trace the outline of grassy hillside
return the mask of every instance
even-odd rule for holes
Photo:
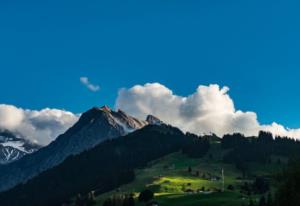
[[[211,149],[204,158],[196,159],[190,158],[180,153],[174,153],[158,160],[152,162],[145,168],[136,170],[136,177],[135,181],[129,184],[125,185],[114,191],[109,192],[97,197],[97,205],[101,205],[106,198],[113,196],[131,193],[137,194],[146,188],[155,192],[155,199],[162,206],[172,205],[179,206],[193,206],[200,205],[213,206],[226,205],[230,206],[241,205],[248,205],[250,197],[253,201],[258,201],[259,196],[255,195],[250,196],[240,193],[240,186],[246,182],[251,182],[254,176],[269,176],[273,173],[279,171],[282,166],[274,162],[266,165],[258,164],[250,164],[250,177],[246,179],[242,179],[242,173],[233,166],[235,165],[222,163],[222,155],[227,152],[220,149],[220,145],[216,143],[212,145]],[[219,192],[223,189],[222,176],[222,168],[224,172],[224,192]],[[231,190],[227,189],[230,184],[235,189]]]

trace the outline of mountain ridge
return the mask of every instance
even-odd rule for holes
[[[69,156],[78,154],[86,150],[88,150],[94,147],[98,144],[106,140],[116,138],[127,134],[143,127],[149,123],[145,121],[142,121],[128,115],[124,112],[120,110],[116,112],[106,106],[101,107],[94,107],[81,115],[80,119],[70,128],[63,134],[57,137],[56,140],[51,143],[47,146],[32,154],[26,156],[19,160],[8,165],[2,165],[0,168],[0,191],[4,191],[9,189],[20,183],[24,182],[30,179],[44,171],[57,165],[64,161]]]

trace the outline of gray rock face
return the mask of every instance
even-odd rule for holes
[[[158,118],[152,115],[148,115],[146,119],[147,122],[152,125],[160,125],[164,123]]]
[[[11,132],[7,131],[0,131],[0,164],[7,164],[17,160],[28,154],[30,154],[36,151],[41,147],[37,145],[30,142],[23,138],[19,137]]]
[[[0,166],[0,191],[4,191],[9,189],[20,183],[24,182],[44,171],[61,163],[68,157],[92,148],[103,141],[125,135],[148,124],[148,121],[141,121],[126,114],[120,110],[116,112],[105,106],[101,108],[93,108],[82,115],[77,123],[54,141],[47,146],[32,154],[28,155],[17,161],[7,165]]]

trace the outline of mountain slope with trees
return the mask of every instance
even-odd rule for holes
[[[198,157],[193,155],[193,152],[188,156],[179,152],[164,157],[150,163],[144,168],[135,171],[136,177],[134,181],[111,191],[107,193],[96,196],[96,206],[104,205],[104,202],[111,206],[117,206],[116,202],[121,202],[135,194],[135,205],[146,205],[151,203],[151,200],[146,204],[139,202],[138,195],[144,191],[150,190],[155,193],[154,202],[161,206],[196,206],[200,205],[213,206],[223,205],[234,206],[270,206],[297,205],[299,201],[297,194],[300,187],[297,180],[300,175],[298,162],[292,164],[287,161],[295,156],[299,156],[300,146],[298,141],[283,137],[273,137],[269,132],[260,132],[257,137],[246,137],[240,134],[225,135],[222,139],[213,136],[204,137],[211,142],[208,152],[203,156]],[[189,149],[198,147],[194,144]],[[222,179],[222,174],[224,174],[224,186]],[[285,173],[281,173],[284,168]]]
[[[163,125],[150,125],[143,128],[126,136],[104,142],[92,149],[75,156],[70,157],[61,164],[43,173],[29,181],[25,184],[19,185],[11,190],[0,194],[0,203],[4,206],[19,206],[21,202],[23,206],[51,206],[60,205],[71,197],[76,196],[77,193],[87,193],[93,190],[97,193],[103,193],[118,187],[119,185],[127,183],[133,180],[135,176],[134,169],[143,167],[149,162],[174,152],[184,149],[189,156],[189,151],[194,151],[188,149],[192,142],[198,145],[204,145],[202,149],[197,156],[204,155],[208,149],[209,143],[197,136],[186,135],[176,128],[162,124]],[[196,154],[195,150],[192,155]]]

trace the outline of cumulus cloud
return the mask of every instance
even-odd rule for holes
[[[80,77],[80,82],[84,85],[91,91],[95,92],[100,90],[100,86],[99,85],[95,85],[90,82],[88,78],[89,77]]]
[[[128,89],[124,88],[119,91],[115,106],[117,109],[121,109],[139,118],[145,118],[149,113],[159,117],[164,121],[180,128],[185,131],[188,131],[199,134],[203,134],[214,133],[220,136],[229,133],[239,132],[248,136],[257,135],[260,130],[270,131],[275,135],[287,136],[296,138],[300,138],[300,129],[290,129],[274,122],[269,125],[261,125],[258,121],[256,113],[249,111],[244,112],[236,109],[232,100],[228,93],[229,87],[221,87],[215,84],[204,86],[200,85],[195,92],[187,96],[181,96],[174,94],[172,90],[159,83],[148,83],[144,85],[137,85]]]
[[[12,105],[0,104],[0,130],[8,130],[17,134],[24,138],[28,139],[29,141],[37,143],[41,145],[46,145],[55,139],[58,135],[63,133],[70,127],[78,120],[78,116],[70,112],[62,110],[55,109],[51,109],[47,108],[42,110],[30,110],[26,109],[18,108]]]
[[[0,107],[0,128],[4,128],[10,130],[12,130],[19,126],[22,122],[24,118],[24,112],[23,110],[11,105],[7,105],[1,104]]]

